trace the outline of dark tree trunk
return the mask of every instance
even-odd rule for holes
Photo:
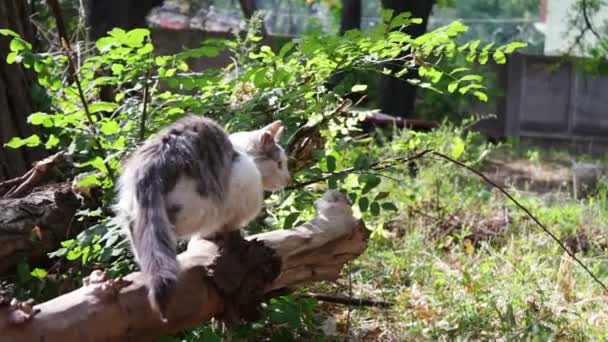
[[[340,35],[341,35],[350,30],[361,28],[362,5],[361,0],[342,0],[342,9],[340,27]],[[328,89],[332,89],[338,85],[343,80],[346,75],[345,73],[339,73],[331,76],[327,81],[326,86]],[[352,100],[356,101],[358,94],[352,94],[345,96]]]
[[[153,7],[162,5],[164,0],[90,0],[87,13],[87,21],[90,28],[89,34],[90,40],[96,40],[101,37],[114,28],[117,27],[127,30],[136,28],[147,27],[146,17]]]
[[[245,18],[250,19],[253,15],[257,9],[256,5],[255,0],[239,0],[240,5],[244,16]]]
[[[10,64],[5,63],[9,50],[9,38],[0,35],[0,181],[21,175],[29,169],[31,164],[43,156],[40,150],[23,148],[16,150],[2,146],[14,136],[25,138],[33,133],[32,127],[27,124],[26,119],[33,109],[32,104],[31,89],[34,79],[32,72],[17,64]],[[0,28],[8,28],[16,32],[29,42],[33,42],[33,33],[32,26],[29,20],[29,14],[26,0],[0,0]]]
[[[251,19],[251,18],[258,9],[256,2],[256,0],[239,0],[240,5],[243,15],[246,19]],[[263,21],[262,20],[260,31],[261,29],[261,33],[265,40],[264,43],[269,44],[269,40],[268,33],[266,29]]]
[[[343,34],[348,31],[354,29],[361,29],[362,4],[362,0],[342,0],[342,8],[340,28],[340,34]]]
[[[389,76],[382,76],[380,87],[380,106],[383,112],[392,115],[402,117],[411,117],[414,112],[416,93],[416,87],[402,80]],[[412,25],[406,28],[404,32],[414,37],[418,37],[426,32],[428,20],[435,0],[382,0],[382,4],[384,8],[393,10],[395,15],[404,12],[408,12],[412,13],[412,17],[423,18],[423,23],[419,25]],[[386,66],[390,69],[398,69],[394,66]]]

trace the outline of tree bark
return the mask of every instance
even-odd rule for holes
[[[342,9],[340,27],[340,33],[341,35],[350,30],[357,29],[361,29],[362,4],[362,0],[342,0]]]
[[[396,116],[403,117],[411,117],[415,111],[416,87],[400,79],[390,76],[382,76],[380,85],[381,91],[380,106],[383,112]],[[423,23],[418,25],[410,25],[403,31],[415,38],[420,36],[426,32],[429,18],[435,0],[382,0],[382,4],[385,9],[392,9],[395,15],[405,12],[410,12],[414,18],[423,18]],[[392,65],[386,67],[394,71],[399,67]]]
[[[40,159],[43,155],[40,150],[23,148],[18,150],[2,147],[13,137],[29,137],[33,132],[32,127],[27,124],[26,119],[33,109],[31,91],[34,78],[32,73],[17,64],[6,64],[6,58],[10,51],[9,46],[10,39],[0,35],[0,175],[0,181],[18,176],[27,171],[32,163]],[[32,27],[29,21],[29,15],[26,0],[1,0],[0,5],[0,28],[8,28],[18,33],[21,37],[29,42],[33,41],[33,34]]]
[[[218,256],[218,246],[206,240],[197,240],[190,243],[187,251],[178,256],[181,268],[177,288],[168,309],[168,322],[164,325],[149,306],[144,279],[140,273],[133,273],[123,278],[108,280],[102,271],[93,272],[83,287],[47,302],[37,305],[16,302],[0,304],[0,341],[124,341],[129,340],[146,341],[193,326],[214,317],[221,316],[225,309],[222,290],[209,276],[209,267],[225,256]],[[278,230],[247,237],[248,242],[271,248],[281,260],[280,276],[260,286],[263,292],[270,296],[306,282],[337,279],[344,264],[357,257],[366,249],[369,233],[362,222],[354,218],[347,197],[332,190],[316,203],[317,216],[307,223],[292,230]],[[249,273],[244,275],[243,282],[256,275],[255,268]]]
[[[80,206],[80,202],[71,190],[71,183],[62,183],[47,187],[22,198],[0,199],[0,275],[12,269],[23,258],[33,259],[43,257],[49,252],[53,251],[59,246],[60,242],[70,237],[70,231],[74,234],[78,232],[77,228],[70,229],[71,222],[76,211]]]

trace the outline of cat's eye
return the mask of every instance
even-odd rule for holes
[[[278,168],[281,169],[283,168],[283,163],[282,161],[278,161],[277,164]]]

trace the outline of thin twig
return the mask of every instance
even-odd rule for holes
[[[571,252],[557,236],[553,233],[537,218],[524,206],[502,187],[490,179],[481,172],[465,164],[439,152],[432,151],[432,154],[442,158],[466,169],[480,177],[487,183],[501,192],[518,207],[531,219],[547,234],[572,258],[592,277],[594,281],[600,285],[608,295],[608,288],[586,265]]]
[[[26,194],[39,185],[44,180],[51,169],[60,163],[65,162],[65,152],[61,151],[35,163],[33,167],[26,173],[20,177],[0,183],[0,197],[5,198],[17,198]],[[2,189],[9,188],[4,192]]]
[[[147,104],[149,100],[149,82],[151,71],[149,67],[146,72],[145,83],[143,98],[143,108],[140,123],[139,141],[143,141],[145,137],[146,125],[147,108]]]
[[[347,310],[347,316],[346,323],[345,336],[347,340],[348,340],[350,328],[351,306],[352,306],[351,300],[352,302],[352,266],[351,268],[352,263],[349,262],[348,267],[348,277],[349,291],[349,295],[348,300],[350,301],[346,304],[348,305]]]
[[[386,169],[395,166],[396,163],[405,163],[422,157],[427,154],[432,152],[433,150],[427,149],[413,155],[396,158],[392,158],[383,160],[373,163],[369,166],[367,170],[371,170],[378,171]],[[324,181],[331,178],[331,177],[344,175],[358,171],[355,167],[350,167],[339,171],[330,173],[320,177],[314,179],[299,183],[295,184],[285,188],[286,192],[287,191],[303,188],[310,185]],[[365,170],[362,170],[363,173]]]
[[[582,11],[584,20],[587,27],[597,39],[601,41],[602,39],[595,29],[593,27],[587,12],[587,7],[586,0],[582,0]]]
[[[56,24],[62,46],[65,51],[68,63],[68,72],[70,76],[75,83],[78,91],[78,94],[88,121],[88,126],[94,142],[98,150],[104,154],[105,150],[102,145],[90,111],[78,74],[78,72],[75,66],[72,56],[72,49],[63,18],[58,0],[47,0],[48,4],[51,8],[56,21]],[[113,171],[109,165],[104,159],[103,163],[107,170],[109,176],[113,179]]]
[[[303,298],[310,298],[325,302],[361,307],[371,307],[388,308],[393,307],[394,303],[383,301],[378,301],[367,299],[356,298],[339,296],[335,296],[320,294],[308,293],[297,296]]]

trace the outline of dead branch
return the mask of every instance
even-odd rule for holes
[[[12,269],[23,257],[33,258],[41,257],[57,248],[60,242],[68,238],[68,233],[70,229],[70,223],[76,211],[80,206],[80,201],[71,190],[71,183],[62,183],[45,187],[22,198],[6,199],[0,199],[0,274]],[[77,233],[78,229],[72,229],[72,233]]]
[[[134,273],[120,279],[108,280],[102,271],[94,272],[83,287],[47,302],[24,309],[17,305],[0,305],[0,341],[123,341],[127,340],[148,341],[162,335],[178,331],[222,315],[225,309],[225,300],[220,293],[225,292],[209,275],[209,270],[219,258],[239,259],[238,255],[220,255],[217,245],[205,240],[190,241],[188,250],[178,256],[182,270],[175,294],[167,311],[168,323],[163,324],[149,306],[146,287],[141,273]],[[279,230],[247,237],[250,244],[272,249],[281,260],[280,275],[271,282],[257,285],[267,294],[280,293],[283,289],[314,281],[333,280],[338,278],[344,264],[360,255],[366,248],[369,233],[362,222],[353,217],[350,205],[345,195],[332,191],[316,202],[317,216],[309,222],[290,230]],[[249,272],[241,282],[246,283],[254,276]],[[26,317],[17,322],[10,317]],[[257,264],[258,268],[264,269],[265,264]],[[238,273],[239,264],[231,273]],[[232,270],[222,270],[227,274]],[[25,310],[21,315],[16,312]]]
[[[36,163],[32,169],[22,176],[9,180],[0,183],[0,195],[4,198],[16,198],[24,196],[34,189],[35,187],[40,186],[45,179],[50,170],[57,165],[66,162],[66,157],[64,152],[59,152],[44,159]]]

